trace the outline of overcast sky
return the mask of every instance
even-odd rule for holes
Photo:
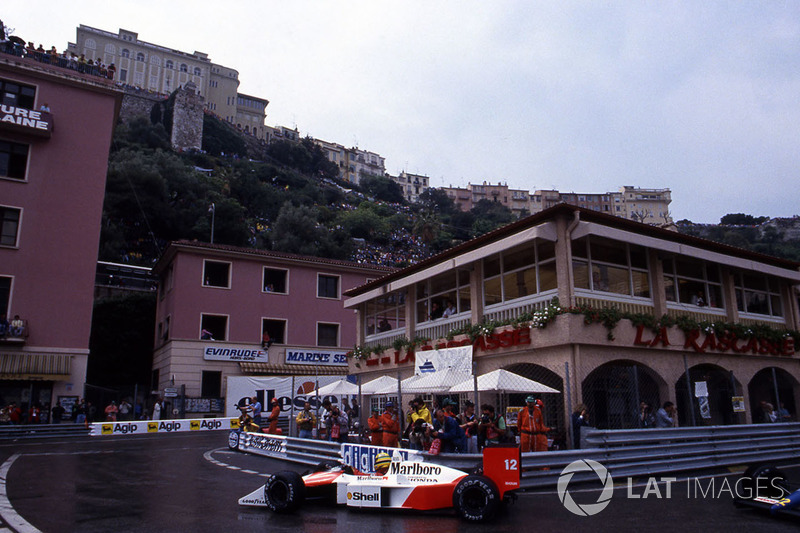
[[[61,49],[74,40],[80,23],[116,33],[120,27],[137,32],[141,40],[189,52],[206,51],[213,62],[239,70],[242,93],[268,99],[267,125],[297,126],[302,134],[379,153],[386,159],[386,170],[394,175],[403,170],[430,176],[434,186],[503,181],[515,189],[557,189],[563,192],[601,192],[617,190],[623,185],[672,189],[672,217],[712,223],[728,212],[777,217],[799,214],[800,132],[800,2],[669,2],[403,1],[229,1],[76,0],[46,9],[23,2],[6,3],[0,16],[21,37]]]

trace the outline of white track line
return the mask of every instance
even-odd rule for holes
[[[22,454],[13,454],[0,468],[0,517],[11,527],[18,533],[42,533],[21,517],[15,510],[8,499],[6,485],[7,476],[11,466]]]
[[[215,465],[226,468],[231,470],[238,471],[248,474],[257,475],[261,477],[270,477],[270,474],[262,473],[248,469],[243,469],[217,460],[212,457],[212,454],[216,452],[222,453],[226,453],[228,450],[224,448],[220,448],[215,450],[210,450],[204,453],[204,458],[209,462]]]

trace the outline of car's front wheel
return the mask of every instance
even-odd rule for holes
[[[453,506],[458,514],[465,520],[475,522],[481,522],[491,519],[497,512],[501,504],[499,492],[494,482],[486,476],[473,474],[465,477],[457,484],[453,494]]]
[[[271,476],[267,482],[264,489],[264,496],[267,507],[275,512],[286,513],[296,510],[303,502],[305,498],[305,485],[303,479],[298,473],[291,471],[282,471]]]

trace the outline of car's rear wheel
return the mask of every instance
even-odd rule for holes
[[[305,498],[305,485],[302,478],[298,473],[291,471],[282,471],[271,476],[267,482],[264,489],[264,497],[268,508],[275,512],[286,513],[296,510],[303,502]]]
[[[485,476],[472,474],[465,477],[457,484],[453,494],[453,506],[460,517],[468,521],[481,522],[491,519],[497,512],[501,504],[499,492],[494,482]]]

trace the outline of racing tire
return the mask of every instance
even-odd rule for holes
[[[305,498],[305,485],[302,478],[298,473],[291,471],[282,471],[271,476],[265,485],[264,490],[264,497],[267,507],[274,512],[279,513],[289,513],[295,511],[303,502]]]
[[[471,474],[462,479],[457,485],[453,493],[453,506],[459,516],[466,521],[475,522],[484,522],[494,517],[500,508],[501,503],[499,491],[495,483],[486,476]]]
[[[765,497],[774,499],[778,499],[785,496],[791,492],[787,484],[785,473],[774,465],[768,463],[766,464],[759,464],[750,466],[745,472],[742,477],[742,487],[755,497]]]

